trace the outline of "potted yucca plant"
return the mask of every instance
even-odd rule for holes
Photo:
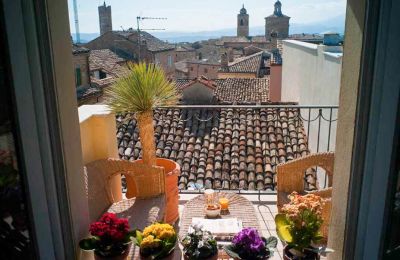
[[[142,146],[142,160],[137,160],[136,163],[143,163],[149,166],[161,166],[165,168],[166,175],[166,195],[168,203],[166,209],[166,221],[170,223],[174,222],[178,217],[178,199],[169,199],[173,196],[178,196],[177,189],[178,175],[180,168],[178,164],[171,160],[160,158],[156,158],[156,153],[153,120],[153,110],[158,107],[174,105],[178,103],[180,96],[174,83],[167,79],[163,70],[158,65],[142,63],[135,64],[129,63],[128,66],[129,72],[119,77],[112,87],[106,89],[106,103],[112,111],[117,114],[122,113],[132,113],[136,118],[139,130],[140,141]],[[128,186],[135,187],[130,179],[127,179]],[[133,194],[128,189],[127,198],[133,197]]]

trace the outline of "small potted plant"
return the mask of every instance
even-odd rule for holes
[[[324,201],[321,197],[313,194],[308,194],[303,196],[299,195],[295,192],[294,192],[289,196],[290,202],[282,207],[282,213],[276,215],[275,220],[278,236],[287,244],[284,249],[283,255],[284,259],[305,259],[309,260],[320,259],[321,254],[332,252],[333,251],[324,247],[317,247],[316,244],[323,238],[319,231],[323,221],[321,212]]]
[[[276,248],[277,244],[277,237],[269,237],[268,239],[261,237],[256,229],[252,228],[245,228],[234,236],[231,244],[224,247],[224,249],[229,256],[235,259],[244,259],[248,260],[257,259],[267,259],[273,255],[274,248]]]
[[[90,238],[82,239],[79,244],[80,248],[84,250],[94,250],[95,259],[121,260],[126,259],[129,253],[133,235],[133,231],[129,230],[128,220],[123,218],[117,218],[115,214],[111,213],[105,213],[100,219],[100,220],[91,224],[89,229],[91,236]]]
[[[142,259],[165,259],[171,256],[176,244],[177,236],[174,228],[169,224],[155,223],[149,226],[148,226],[141,232],[137,230],[135,235],[136,239],[136,243],[140,248],[140,255]]]
[[[213,260],[218,258],[218,254],[217,243],[214,237],[210,232],[203,229],[201,225],[192,225],[191,231],[181,240],[183,246],[184,258],[186,260]]]

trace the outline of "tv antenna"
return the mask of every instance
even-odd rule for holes
[[[75,26],[76,42],[79,43],[80,43],[80,35],[79,26],[78,13],[77,0],[74,0],[73,2],[74,18]]]
[[[138,40],[138,44],[139,50],[138,59],[140,62],[141,56],[141,30],[144,31],[156,31],[165,30],[165,28],[153,28],[141,29],[140,26],[140,22],[144,20],[167,20],[167,18],[163,17],[149,17],[137,16],[137,24]]]

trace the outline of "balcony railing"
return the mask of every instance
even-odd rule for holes
[[[276,165],[311,153],[327,151],[334,151],[336,132],[336,127],[338,106],[265,105],[181,105],[170,107],[160,107],[154,111],[157,156],[174,160],[181,165],[181,174],[179,182],[181,193],[197,193],[202,192],[202,188],[212,187],[218,190],[258,195],[275,193]],[[139,138],[129,135],[129,139],[123,140],[124,134],[119,134],[119,146],[120,156],[125,159],[136,160],[140,155],[140,151],[136,144]],[[320,187],[326,187],[326,178],[317,170]],[[129,144],[129,153],[121,143]],[[136,126],[136,122],[130,122],[128,127]]]

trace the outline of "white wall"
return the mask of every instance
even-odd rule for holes
[[[294,101],[304,106],[313,105],[339,105],[339,98],[342,59],[342,46],[329,46],[319,45],[293,40],[283,40],[283,47],[282,89],[282,101]],[[319,109],[312,109],[310,117],[311,121],[308,130],[308,110],[302,109],[302,114],[307,134],[309,130],[309,147],[312,152],[320,152],[328,150],[328,145],[330,110],[326,108],[322,110],[321,124],[318,118],[314,122],[312,120],[318,117]],[[329,151],[334,151],[336,132],[336,121],[331,123],[331,129],[329,147]],[[337,110],[334,109],[332,115],[333,120],[337,119]],[[320,132],[318,141],[318,128]]]

